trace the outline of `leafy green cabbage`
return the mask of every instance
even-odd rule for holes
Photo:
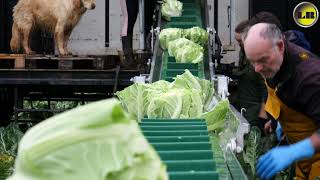
[[[198,63],[202,61],[203,61],[203,50],[202,48],[198,48],[198,44],[197,46],[193,45],[188,45],[184,47],[179,49],[177,52],[177,54],[175,56],[176,62],[181,63]]]
[[[185,38],[186,38],[198,44],[203,46],[207,44],[209,35],[207,31],[205,29],[195,26],[197,27],[193,27],[185,30]]]
[[[202,117],[203,118],[206,120],[208,127],[208,131],[213,131],[220,132],[225,128],[225,124],[226,116],[229,111],[229,101],[227,100],[222,100],[217,103],[212,110],[203,114]]]
[[[165,50],[166,48],[167,50],[170,41],[181,38],[182,37],[183,37],[184,30],[183,29],[175,28],[168,28],[161,30],[161,31],[159,35],[160,44],[161,48]]]
[[[184,94],[181,91],[174,89],[167,92],[156,95],[155,97],[151,99],[150,104],[149,103],[147,114],[149,118],[170,118],[174,119],[175,118],[179,118],[182,109],[183,97]]]
[[[146,91],[146,88],[148,88],[148,85],[146,84],[133,84],[133,85],[126,88],[122,91],[117,92],[116,94],[119,98],[121,102],[136,102],[134,103],[124,103],[122,104],[125,110],[131,115],[133,119],[138,120],[142,119],[146,111],[145,111],[148,104],[149,103],[147,98],[148,91]]]
[[[257,160],[262,153],[261,134],[261,132],[259,128],[257,127],[252,127],[249,134],[248,135],[245,142],[245,148],[242,154],[243,155],[243,159],[245,163],[249,164],[253,178],[255,176]]]
[[[168,51],[170,56],[174,56],[176,60],[176,62],[183,63],[198,63],[201,61],[203,61],[203,53],[204,49],[199,45],[185,38],[180,38],[169,42]]]
[[[196,26],[188,29],[172,28],[168,28],[161,30],[159,37],[160,43],[161,48],[165,50],[168,48],[169,42],[180,38],[185,38],[195,43],[205,47],[206,43],[207,45],[209,35],[205,29],[201,28]],[[180,45],[184,46],[188,44],[192,44],[192,43],[182,40]],[[169,52],[172,57],[173,55],[174,54]]]
[[[201,101],[202,99],[202,104],[204,108],[206,111],[214,95],[214,92],[213,83],[207,80],[198,78],[198,77],[192,75],[192,74],[189,70],[185,70],[185,74],[184,72],[182,75],[178,75],[173,79],[176,79],[172,82],[171,86],[175,88],[182,88],[191,89],[195,89],[200,91]]]
[[[1,180],[5,180],[6,178],[12,174],[14,162],[14,156],[6,154],[0,154],[0,178]]]
[[[150,103],[148,107],[147,114],[148,118],[169,118],[173,119],[180,118],[196,118],[200,117],[203,111],[202,107],[202,103],[199,91],[192,89],[189,90],[185,89],[170,89],[169,91],[161,94],[157,94],[157,95],[151,98]]]
[[[171,19],[171,17],[177,17],[182,15],[183,5],[184,4],[177,0],[165,0],[163,4],[162,5],[161,10],[162,16],[165,20],[170,21]]]
[[[138,179],[155,180],[164,180],[168,179],[166,172],[165,167],[161,162],[159,157],[144,137],[141,132],[136,121],[131,120],[121,107],[120,102],[115,99],[108,99],[81,106],[48,119],[38,124],[29,130],[21,140],[19,145],[18,154],[15,164],[15,173],[7,180],[100,180],[104,179],[113,180],[134,180]]]
[[[179,39],[171,40],[168,44],[168,50],[169,56],[175,56],[179,50],[183,48],[192,44],[193,44],[193,42],[185,38],[177,38]]]
[[[146,114],[147,116],[147,110],[150,103],[150,99],[151,99],[158,94],[160,94],[168,91],[170,87],[170,83],[166,81],[162,80],[161,80],[151,84],[142,84],[140,83],[134,84],[128,87],[121,91],[116,92],[117,97],[119,98],[125,110],[130,114],[132,118],[138,121],[140,121]]]
[[[0,180],[4,180],[5,179],[10,175],[12,174],[13,170],[14,161],[17,151],[18,147],[18,143],[22,137],[23,135],[18,126],[19,125],[15,123],[11,123],[6,127],[0,127]]]
[[[206,110],[209,103],[214,95],[213,85],[210,81],[193,76],[189,70],[185,70],[185,72],[181,75],[176,76],[175,80],[171,83],[161,80],[151,84],[135,84],[128,87],[123,90],[116,93],[120,100],[125,110],[126,110],[138,121],[145,116],[149,118],[199,118]]]

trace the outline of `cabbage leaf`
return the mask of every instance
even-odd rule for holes
[[[134,117],[134,119],[140,121],[142,117],[153,118],[200,118],[202,114],[206,111],[207,107],[206,105],[210,103],[212,98],[214,95],[213,85],[210,81],[193,76],[189,70],[187,70],[181,75],[177,75],[172,83],[162,80],[149,84],[135,84],[128,87],[123,90],[116,93],[126,111]]]
[[[161,30],[161,31],[159,35],[160,45],[162,49],[166,50],[168,48],[169,42],[183,37],[184,30],[179,28],[168,28]]]
[[[203,61],[203,55],[204,49],[199,45],[185,38],[180,38],[169,42],[168,51],[168,52],[170,56],[174,56],[176,60],[176,62],[181,63],[198,63],[202,61]]]
[[[185,30],[185,38],[186,38],[202,46],[206,45],[207,44],[209,35],[207,31],[204,29],[197,26],[190,28]]]
[[[165,20],[170,21],[171,19],[171,17],[177,17],[182,15],[183,5],[184,4],[177,0],[165,0],[163,4],[162,5],[161,10],[162,16]]]
[[[124,112],[118,100],[114,99],[109,99],[91,103],[54,116],[40,123],[28,130],[20,142],[16,161],[14,174],[7,180],[56,180],[60,179],[69,180],[129,180],[141,179],[152,180],[166,180],[168,179],[165,167],[161,162],[159,157],[144,137],[141,132],[136,121],[131,120],[128,115]]]

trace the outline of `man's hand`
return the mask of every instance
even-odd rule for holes
[[[265,122],[264,129],[265,134],[268,134],[273,132],[272,126],[272,122],[270,119],[266,124]]]
[[[313,156],[315,152],[315,148],[314,148],[310,138],[309,138],[295,144],[287,146],[278,147],[274,148],[259,158],[257,166],[257,173],[260,177],[262,179],[268,179],[272,178],[275,174],[286,168],[291,164],[296,161],[303,159],[312,157]]]
[[[278,121],[274,120],[270,120],[266,123],[265,124],[263,129],[265,134],[268,134],[274,132],[276,130]]]

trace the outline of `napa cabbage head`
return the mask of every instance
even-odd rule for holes
[[[140,121],[143,117],[152,118],[199,118],[202,114],[208,110],[208,106],[212,100],[214,94],[213,83],[210,81],[196,77],[188,70],[187,70],[181,75],[177,75],[172,83],[162,80],[160,80],[150,84],[135,84],[128,87],[123,90],[116,93],[124,108],[134,119]]]
[[[179,38],[169,41],[168,44],[168,50],[169,56],[176,56],[178,50],[183,49],[183,48],[192,44],[193,44],[193,42],[187,39],[182,37],[183,38]]]
[[[202,46],[205,46],[207,44],[209,35],[208,32],[204,29],[197,26],[195,27],[193,27],[185,30],[185,38],[186,38]]]
[[[171,17],[177,17],[182,15],[183,5],[184,4],[177,0],[165,0],[163,4],[162,5],[161,10],[162,16],[165,20],[170,21],[171,19]]]
[[[180,118],[196,118],[200,117],[203,112],[203,107],[201,98],[200,91],[193,89],[171,89],[166,92],[155,95],[151,97],[147,112],[147,118],[169,118],[173,119]]]
[[[116,94],[122,103],[123,106],[126,111],[130,114],[132,118],[138,121],[140,121],[143,117],[145,113],[145,110],[148,105],[148,101],[147,97],[148,91],[145,90],[149,88],[149,85],[147,84],[136,83],[120,91],[119,90]],[[123,103],[125,102],[130,102],[128,103]]]
[[[214,93],[213,82],[210,81],[205,79],[201,79],[193,75],[192,74],[187,68],[184,73],[180,75],[178,75],[173,79],[176,79],[172,82],[171,87],[176,88],[194,89],[199,90],[199,91],[203,105],[206,111],[214,95]]]
[[[174,56],[176,60],[176,62],[181,63],[198,63],[202,61],[203,61],[203,53],[204,49],[199,45],[185,38],[180,38],[169,42],[168,51],[168,52],[170,56]]]
[[[180,115],[182,110],[183,101],[183,97],[184,93],[178,89],[172,89],[167,92],[159,94],[158,94],[151,99],[148,107],[147,114],[148,118],[170,118],[172,119],[179,118]]]
[[[136,121],[130,119],[128,115],[124,112],[118,100],[114,99],[109,99],[88,104],[60,114],[46,120],[29,129],[20,142],[16,161],[14,174],[7,180],[56,180],[60,179],[69,180],[129,180],[141,179],[152,180],[164,180],[168,179],[166,172],[165,167],[161,162],[159,157],[141,133]]]
[[[180,48],[177,52],[175,56],[176,62],[181,63],[198,63],[202,61],[203,61],[203,56],[204,56],[202,47],[196,44],[190,44],[192,45],[188,45],[183,48]]]
[[[227,100],[222,100],[217,103],[212,110],[207,112],[202,115],[202,118],[205,119],[208,127],[208,131],[214,131],[218,132],[218,133],[223,131],[225,127],[226,123],[226,117],[229,111],[230,111],[229,106],[229,101]]]
[[[159,35],[160,45],[162,49],[166,50],[168,48],[169,42],[183,37],[183,34],[184,30],[179,28],[168,28],[161,30],[161,31]]]
[[[161,80],[151,84],[146,84],[136,83],[130,86],[125,88],[124,90],[116,92],[117,97],[119,98],[124,108],[134,120],[140,121],[147,113],[147,110],[150,103],[150,99],[157,95],[168,91],[170,87],[170,83],[166,81],[162,80]]]

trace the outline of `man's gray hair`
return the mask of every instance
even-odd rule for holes
[[[272,41],[273,46],[275,46],[278,41],[283,39],[283,35],[281,30],[279,29],[277,25],[268,23],[263,23],[267,25],[261,30],[261,31],[259,35],[264,39],[268,39]],[[250,29],[250,27],[249,26],[244,32],[242,36],[242,41],[244,42],[246,40],[248,33]]]

